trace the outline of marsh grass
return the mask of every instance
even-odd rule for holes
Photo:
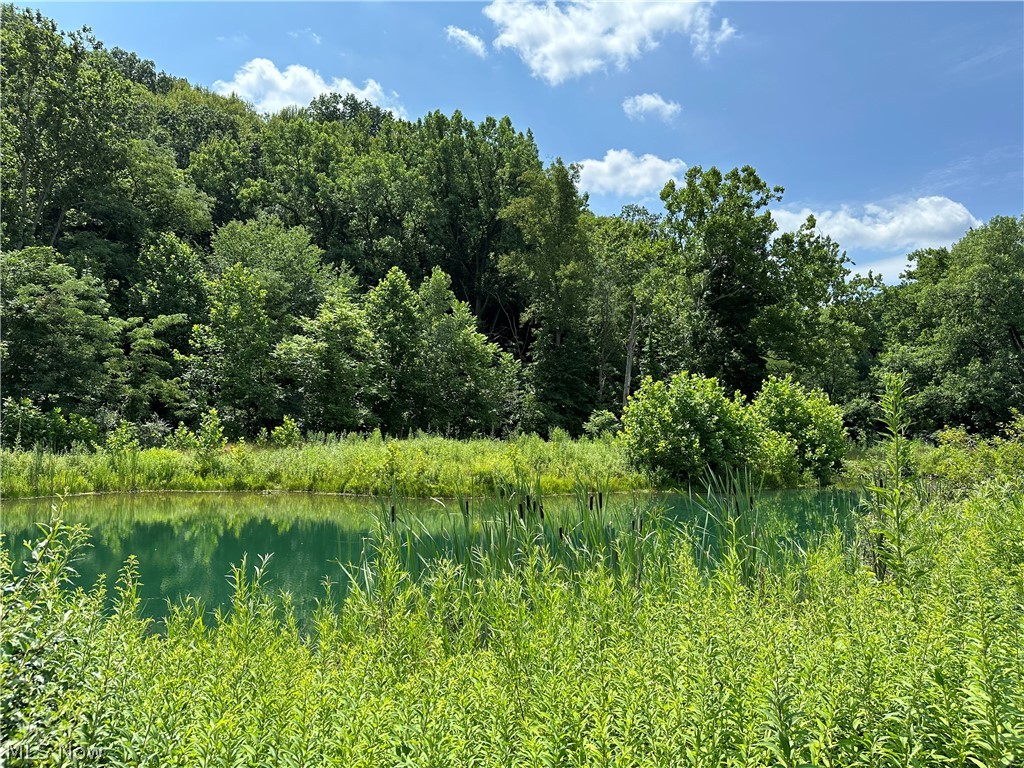
[[[1024,500],[1007,487],[984,485],[959,502],[934,493],[919,501],[918,536],[930,542],[911,589],[879,577],[835,528],[801,546],[772,547],[773,513],[711,499],[705,528],[665,526],[647,509],[642,531],[631,525],[632,500],[598,518],[599,505],[617,503],[581,487],[561,518],[551,515],[531,479],[484,503],[447,502],[446,529],[419,530],[405,525],[402,499],[381,498],[377,530],[344,597],[328,586],[310,623],[298,621],[293,602],[271,588],[274,563],[240,563],[233,573],[234,602],[208,626],[202,605],[187,600],[173,606],[160,634],[138,615],[138,571],[130,559],[106,611],[102,593],[67,590],[63,582],[81,537],[58,521],[45,530],[23,573],[14,574],[7,553],[1,554],[3,669],[2,737],[7,766],[69,763],[123,765],[647,765],[1014,766],[1024,758]],[[461,526],[464,544],[419,560],[416,537],[447,539]],[[726,534],[713,544],[712,529]]]
[[[378,435],[329,438],[292,447],[259,447],[243,443],[185,450],[123,446],[98,451],[55,454],[41,450],[1,452],[0,493],[9,498],[81,493],[143,490],[246,491],[279,490],[311,492],[434,497],[486,496],[539,474],[544,493],[572,493],[579,482],[617,492],[649,488],[649,480],[629,468],[622,448],[612,439],[545,441],[533,435],[506,441],[484,439],[461,441],[425,436],[402,440],[383,440]]]

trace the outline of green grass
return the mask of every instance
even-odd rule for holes
[[[327,594],[308,628],[297,621],[289,599],[262,585],[274,571],[242,562],[235,573],[234,607],[209,626],[194,602],[175,607],[159,633],[138,615],[137,576],[128,562],[112,613],[103,594],[61,589],[80,533],[60,527],[37,547],[36,565],[16,576],[2,555],[2,712],[7,766],[36,755],[47,765],[75,755],[81,764],[178,766],[251,765],[888,766],[1010,766],[1024,763],[1024,497],[990,482],[963,495],[913,494],[908,543],[897,574],[878,576],[860,543],[826,531],[812,545],[777,552],[762,544],[754,530],[758,514],[741,491],[732,504],[708,503],[708,518],[728,534],[714,551],[703,549],[701,532],[652,524],[644,528],[582,524],[573,542],[544,537],[535,517],[478,530],[475,545],[414,567],[409,545],[418,534],[383,516],[377,539],[339,608],[337,594]],[[520,494],[507,507],[517,513]]]
[[[490,495],[503,484],[515,483],[538,475],[544,493],[570,493],[581,483],[593,487],[603,486],[614,492],[648,488],[651,481],[629,468],[621,445],[613,440],[545,441],[533,435],[507,441],[485,439],[461,441],[432,437],[385,441],[377,437],[352,436],[324,443],[308,443],[292,448],[262,448],[235,443],[210,455],[162,448],[56,454],[39,451],[1,452],[0,494],[9,498],[97,492],[144,490],[219,490],[252,491],[271,490],[408,496],[412,497]]]

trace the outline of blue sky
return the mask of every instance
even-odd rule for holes
[[[135,51],[170,73],[222,92],[234,91],[266,110],[303,102],[326,90],[352,91],[412,119],[434,109],[460,110],[472,119],[509,114],[518,129],[532,128],[543,159],[582,163],[582,184],[596,213],[616,213],[624,203],[640,202],[660,211],[658,193],[666,180],[693,165],[754,166],[765,181],[786,187],[785,199],[773,209],[780,226],[793,229],[812,211],[863,271],[872,267],[894,280],[911,249],[956,241],[967,229],[996,215],[1024,214],[1024,3],[783,3],[577,2],[553,5],[515,0],[485,2],[327,3],[44,3],[37,6],[66,30],[88,24],[104,43]]]

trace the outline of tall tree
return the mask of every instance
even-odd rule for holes
[[[891,335],[882,363],[884,369],[906,371],[918,393],[914,401],[918,421],[925,429],[957,424],[988,433],[1010,418],[1011,408],[1024,409],[1024,218],[995,217],[985,225],[970,231],[950,249],[921,250],[911,255],[914,266],[906,275],[903,284],[892,291],[886,319]]]
[[[543,172],[527,174],[527,195],[514,199],[502,212],[501,216],[516,224],[521,234],[523,246],[504,257],[499,266],[518,281],[529,302],[522,319],[535,336],[531,349],[532,362],[529,371],[548,424],[577,431],[594,406],[593,367],[585,325],[586,304],[593,272],[591,254],[584,224],[587,200],[577,192],[579,173],[577,166],[566,166],[559,160]]]
[[[421,374],[421,347],[424,342],[422,301],[410,285],[407,276],[397,267],[393,267],[381,281],[368,292],[365,301],[366,318],[373,338],[373,346],[370,373],[373,383],[373,390],[370,394],[373,410],[379,418],[382,431],[395,435],[402,435],[419,425],[422,407],[424,384]]]
[[[502,351],[477,330],[477,321],[466,303],[457,300],[451,286],[451,279],[436,266],[432,273],[421,285],[418,292],[423,311],[425,337],[421,349],[420,369],[423,377],[424,397],[421,425],[429,431],[456,437],[467,437],[477,434],[494,434],[511,416],[509,402],[515,400],[518,368],[510,355]]]
[[[119,167],[127,137],[126,127],[129,123],[131,85],[117,72],[108,56],[96,53],[97,42],[84,31],[63,35],[52,21],[31,10],[18,10],[7,4],[0,7],[0,41],[3,51],[0,72],[5,96],[0,104],[0,134],[4,148],[0,169],[4,178],[0,200],[3,211],[2,245],[6,248],[56,244],[69,212],[81,203],[87,191],[107,185]]]
[[[259,428],[275,422],[279,415],[279,392],[275,383],[271,363],[271,352],[276,341],[267,305],[268,295],[253,270],[236,263],[222,272],[208,287],[210,306],[208,323],[194,326],[191,345],[194,352],[183,360],[186,366],[184,379],[196,407],[201,411],[210,406],[216,407],[224,421],[236,435],[254,434]]]
[[[329,290],[315,317],[301,320],[301,332],[278,342],[274,353],[282,379],[286,409],[308,429],[328,431],[342,431],[355,430],[373,422],[364,401],[371,374],[369,362],[372,351],[372,340],[364,311],[356,300],[354,280],[347,277],[336,282]]]
[[[62,263],[58,254],[49,247],[33,247],[18,251],[6,251],[0,261],[0,324],[3,328],[2,355],[4,396],[15,398],[26,397],[36,402],[71,410],[93,411],[106,401],[109,380],[106,362],[116,357],[114,329],[109,321],[109,306],[105,289],[100,281],[87,273],[79,276],[72,267]]]
[[[770,254],[770,242],[776,226],[766,207],[772,202],[781,199],[782,187],[769,187],[749,165],[723,174],[716,168],[690,167],[682,184],[670,181],[661,193],[667,212],[666,226],[676,239],[683,256],[682,273],[687,291],[690,317],[685,342],[688,369],[717,378],[728,388],[737,388],[749,394],[755,392],[766,372],[756,339],[748,330],[759,313],[777,300],[777,285]]]
[[[213,237],[210,261],[214,272],[221,273],[237,265],[242,265],[254,274],[261,287],[267,294],[267,311],[279,338],[292,329],[297,318],[314,316],[321,301],[334,278],[334,272],[322,263],[322,250],[312,243],[309,233],[302,227],[287,227],[275,216],[263,216],[255,220],[244,222],[230,222],[219,229]]]

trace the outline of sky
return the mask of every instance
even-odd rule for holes
[[[821,232],[834,237],[862,273],[872,269],[895,281],[914,249],[949,245],[994,215],[1024,215],[1024,2],[649,2],[493,0],[486,2],[145,3],[42,3],[34,6],[67,30],[87,25],[104,44],[134,51],[169,73],[224,94],[236,93],[264,112],[307,102],[326,90],[355,93],[412,120],[432,110],[459,111],[472,119],[508,115],[519,130],[532,129],[544,162],[560,159],[581,165],[581,183],[594,213],[615,214],[628,202],[663,211],[659,193],[669,178],[680,179],[691,166],[731,168],[750,164],[767,183],[785,187],[784,198],[771,209],[782,230],[795,229],[812,213]]]

